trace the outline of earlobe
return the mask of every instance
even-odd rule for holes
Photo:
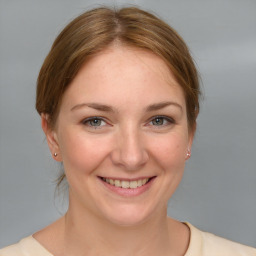
[[[195,132],[196,128],[196,124],[195,124],[192,130],[191,132],[190,130],[188,142],[188,146],[185,158],[185,160],[188,160],[191,156],[191,150],[193,142]]]
[[[188,160],[191,156],[191,149],[189,148],[188,147],[186,155],[185,160]]]
[[[41,125],[46,137],[49,148],[51,152],[53,158],[57,161],[62,161],[62,159],[60,153],[59,145],[56,132],[50,127],[49,122],[49,118],[48,114],[41,113]]]

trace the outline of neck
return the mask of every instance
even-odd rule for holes
[[[63,255],[111,255],[113,256],[118,255],[129,256],[127,255],[142,256],[159,255],[163,256],[168,255],[184,255],[182,254],[176,254],[176,252],[185,252],[187,248],[188,240],[187,238],[186,245],[180,242],[185,237],[180,228],[180,223],[168,218],[166,214],[166,209],[152,217],[143,223],[132,226],[123,226],[117,225],[102,219],[89,212],[76,211],[70,208],[63,219],[64,231],[63,243],[65,243]]]

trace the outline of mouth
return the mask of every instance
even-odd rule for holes
[[[104,182],[109,184],[115,187],[117,187],[125,189],[135,189],[143,186],[150,182],[155,176],[154,177],[138,179],[136,180],[130,180],[132,181],[126,180],[113,179],[101,177],[99,178],[104,181]]]

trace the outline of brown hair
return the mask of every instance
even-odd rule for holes
[[[199,98],[200,92],[198,74],[192,58],[186,45],[178,33],[167,24],[152,14],[135,7],[123,8],[118,10],[105,7],[101,7],[83,13],[66,26],[56,39],[41,68],[37,81],[36,108],[39,114],[44,113],[49,115],[49,125],[53,128],[57,118],[63,94],[82,66],[88,58],[97,54],[116,40],[126,45],[151,51],[165,61],[183,89],[186,101],[188,124],[190,130],[194,130],[199,109]]]

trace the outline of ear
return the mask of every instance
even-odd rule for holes
[[[196,129],[196,122],[189,132],[188,137],[188,146],[186,155],[185,159],[188,160],[191,156],[191,150],[193,142]]]
[[[49,148],[52,156],[54,160],[61,162],[62,161],[62,157],[61,157],[59,145],[57,135],[55,130],[50,127],[49,122],[49,115],[47,114],[42,113],[41,116],[41,125],[46,137]]]

